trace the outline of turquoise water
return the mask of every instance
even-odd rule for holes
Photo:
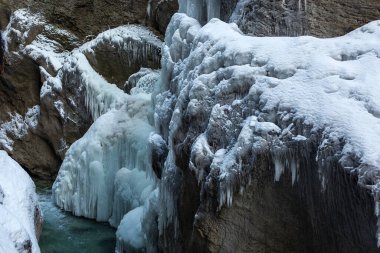
[[[54,205],[51,199],[51,183],[45,182],[36,182],[40,204],[44,217],[44,221],[43,230],[39,242],[42,253],[111,253],[115,251],[115,230],[105,223],[98,223],[92,220],[72,216],[70,213],[62,211]]]

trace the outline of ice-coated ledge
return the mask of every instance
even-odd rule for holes
[[[287,38],[251,37],[243,35],[235,24],[227,24],[217,19],[213,19],[203,27],[195,20],[183,14],[175,14],[168,28],[163,49],[162,73],[160,91],[156,98],[156,124],[170,147],[161,183],[162,189],[169,189],[160,192],[163,214],[162,226],[168,223],[176,224],[175,210],[164,204],[175,202],[176,195],[170,183],[180,169],[176,167],[174,158],[179,149],[187,145],[192,145],[189,164],[189,168],[195,172],[203,188],[214,187],[213,182],[217,181],[219,209],[225,204],[231,205],[234,193],[241,192],[250,181],[250,169],[254,164],[256,155],[267,152],[272,157],[275,170],[274,180],[278,182],[285,170],[291,171],[294,184],[299,168],[296,151],[291,148],[293,144],[313,142],[317,147],[316,159],[320,170],[321,190],[327,184],[324,171],[328,166],[327,157],[334,157],[348,172],[359,174],[359,184],[372,190],[376,202],[379,203],[380,141],[380,75],[378,71],[380,64],[380,21],[375,21],[342,37],[327,39],[308,37]]]
[[[36,235],[37,234],[36,227],[38,225],[42,222],[41,215],[35,190],[35,186],[32,180],[26,172],[21,167],[18,163],[8,156],[6,152],[0,150],[0,252],[9,253],[15,252],[20,253],[29,252],[36,253],[40,252]]]

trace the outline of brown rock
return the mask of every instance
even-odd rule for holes
[[[288,0],[284,1],[280,0],[271,1],[257,0],[251,0],[245,6],[238,24],[244,33],[257,36],[291,36],[310,35],[320,37],[333,37],[343,35],[369,22],[380,18],[380,2],[376,0],[370,0],[366,1],[360,0],[327,0],[307,1]]]
[[[17,9],[27,7],[34,11],[43,13],[49,22],[71,31],[81,39],[85,39],[88,36],[95,35],[103,31],[125,24],[144,24],[148,23],[163,34],[173,13],[178,9],[176,0],[155,1],[149,0],[118,0],[114,1],[92,0],[70,0],[66,1],[48,0],[49,1],[37,0],[32,2],[25,0],[4,0],[0,2],[0,20],[2,20],[1,16],[2,10],[7,8],[13,11]],[[148,2],[152,2],[152,14],[150,18],[147,12]]]

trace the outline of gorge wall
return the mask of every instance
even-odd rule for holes
[[[379,17],[380,3],[373,1],[252,1],[178,1],[138,1],[32,1],[11,0],[0,2],[0,19],[5,45],[4,71],[0,78],[0,146],[35,176],[53,178],[60,164],[64,161],[52,191],[57,205],[78,215],[105,221],[118,228],[117,252],[145,251],[152,252],[379,252],[377,241],[379,153],[377,141],[380,137],[378,125],[380,112],[377,70],[379,66],[379,22],[373,22],[342,38],[321,40],[309,37],[293,38],[256,38],[242,35],[273,36],[315,35],[323,38],[341,35]],[[178,8],[198,20],[179,14],[175,14],[166,30],[169,19]],[[238,25],[222,23],[213,17],[235,21]],[[144,24],[150,26],[127,25],[107,30],[126,23]],[[162,34],[166,29],[165,44],[161,47]]]
[[[333,37],[343,35],[371,21],[379,18],[380,14],[380,4],[377,0],[362,1],[348,0],[350,1],[338,0],[333,1],[325,0],[310,1],[304,0],[275,0],[271,1],[259,0],[241,0],[239,3],[239,10],[235,11],[236,18],[234,14],[231,19],[236,22],[244,33],[259,36],[293,36],[310,35],[320,37]]]
[[[172,0],[160,1],[129,1],[106,3],[95,1],[72,2],[68,1],[43,1],[5,0],[0,2],[0,27],[4,30],[9,23],[12,12],[20,8],[28,8],[33,12],[39,12],[45,16],[45,23],[53,24],[53,30],[44,26],[35,24],[21,28],[13,20],[13,28],[17,31],[25,32],[31,30],[24,42],[18,41],[16,33],[10,33],[11,44],[5,57],[5,65],[1,80],[2,104],[1,123],[10,122],[11,118],[8,112],[24,118],[30,108],[45,110],[41,121],[44,126],[43,130],[30,128],[24,129],[25,134],[17,134],[12,137],[14,142],[13,146],[19,155],[13,157],[36,175],[44,177],[52,177],[56,172],[59,165],[68,146],[85,133],[91,122],[89,115],[77,108],[71,108],[72,114],[71,119],[80,124],[59,122],[59,116],[57,111],[45,105],[39,101],[40,86],[42,86],[39,68],[40,64],[26,54],[18,54],[19,49],[29,44],[37,37],[41,35],[60,44],[57,49],[59,52],[69,51],[92,39],[100,32],[119,25],[129,23],[136,23],[148,25],[161,37],[171,16],[178,8],[177,1]],[[230,1],[222,0],[220,4],[220,17],[225,21],[234,20],[245,33],[262,36],[275,35],[288,35],[292,36],[305,34],[326,37],[340,35],[378,17],[379,5],[376,1],[355,2],[337,1],[272,1]],[[111,82],[123,86],[129,75],[137,71],[141,65],[141,61],[124,72],[122,53],[118,57],[119,52],[114,52],[111,58],[122,59],[118,61],[109,61],[107,52],[112,49],[105,45],[101,45],[97,50],[96,58],[88,58],[96,69]],[[156,64],[149,63],[144,66],[156,68]],[[200,1],[202,9],[206,10],[208,6]],[[68,126],[62,130],[62,125],[74,125]],[[59,33],[63,29],[69,33]],[[41,158],[38,154],[45,154]],[[67,137],[60,138],[62,134]]]
[[[110,29],[103,27],[110,22],[106,17],[100,18],[93,15],[87,15],[95,19],[78,21],[82,16],[83,9],[77,10],[73,4],[70,11],[63,8],[62,13],[66,14],[61,23],[51,19],[59,17],[51,13],[57,6],[49,2],[39,1],[33,2],[29,11],[11,12],[20,7],[29,7],[29,1],[6,1],[0,3],[1,20],[3,29],[4,60],[3,71],[0,77],[1,85],[0,148],[7,150],[18,162],[36,176],[46,178],[54,178],[68,147],[85,133],[93,121],[85,106],[84,89],[80,87],[81,80],[77,73],[58,73],[68,53],[84,44],[88,40],[94,40],[98,31]],[[160,46],[154,45],[154,52],[145,48],[145,41],[138,42],[139,38],[129,41],[141,44],[133,54],[132,47],[128,48],[122,44],[115,45],[106,40],[100,40],[93,42],[91,48],[84,52],[94,69],[109,81],[123,88],[130,75],[136,72],[143,66],[153,68],[159,68]],[[110,11],[106,11],[99,6],[98,13],[113,15],[120,18],[114,24],[118,24],[138,21],[121,17]],[[136,7],[142,13],[146,14],[146,2],[142,0]],[[170,3],[166,3],[165,11],[173,11]],[[152,10],[158,10],[163,7],[156,4]],[[84,10],[93,11],[88,5],[84,5]],[[166,23],[156,15],[157,22]],[[74,28],[69,22],[76,20]],[[59,81],[52,85],[56,76]],[[116,9],[116,4],[108,7]],[[103,26],[93,22],[103,22]],[[50,87],[46,96],[46,87]],[[136,15],[132,11],[129,15]],[[86,39],[86,35],[93,35]],[[149,51],[149,55],[143,54]],[[165,15],[166,20],[170,17]],[[122,8],[117,9],[121,12]]]

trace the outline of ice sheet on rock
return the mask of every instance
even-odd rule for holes
[[[145,63],[147,62],[148,57],[152,57],[155,62],[159,62],[159,51],[162,45],[162,41],[151,31],[147,28],[143,26],[139,25],[126,25],[111,29],[99,34],[95,39],[90,41],[86,43],[80,47],[80,51],[86,54],[89,53],[95,53],[94,49],[100,44],[108,44],[112,45],[120,50],[128,52],[128,64]]]
[[[107,112],[112,109],[118,109],[127,103],[127,99],[128,95],[121,90],[114,84],[109,83],[93,69],[84,55],[77,50],[75,50],[69,58],[65,62],[61,70],[67,72],[75,72],[79,73],[81,85],[85,86],[85,90],[86,98],[85,96],[86,105],[93,118],[96,119],[103,114]]]
[[[19,164],[9,157],[6,152],[0,150],[0,186],[2,198],[0,202],[0,252],[8,253],[15,252],[31,252],[26,250],[30,248],[32,253],[36,253],[40,252],[36,236],[35,225],[41,222],[34,220],[39,217],[35,212],[39,212],[38,201],[35,191],[35,186],[32,180]]]
[[[244,36],[235,24],[229,24],[213,19],[203,27],[195,20],[183,14],[175,14],[167,30],[162,59],[162,68],[159,91],[156,97],[155,119],[157,129],[168,142],[169,150],[160,187],[160,202],[165,203],[175,202],[175,196],[169,193],[175,189],[174,178],[177,174],[173,156],[177,147],[173,141],[180,135],[189,134],[188,139],[194,139],[189,167],[197,173],[198,179],[205,186],[209,177],[218,175],[219,205],[231,204],[233,195],[245,182],[249,182],[249,168],[253,167],[245,160],[248,153],[252,152],[251,163],[256,154],[267,150],[273,160],[275,180],[279,180],[285,168],[291,170],[293,183],[298,179],[298,160],[285,154],[288,143],[306,142],[311,132],[322,132],[325,139],[343,140],[344,148],[338,152],[340,157],[353,155],[359,158],[361,166],[348,170],[358,170],[361,182],[367,182],[362,178],[371,178],[375,183],[380,167],[380,88],[379,84],[380,50],[380,21],[375,21],[342,37],[327,39],[308,37],[288,38],[252,37]],[[168,205],[161,209],[165,222],[175,224],[174,210]],[[194,16],[187,8],[189,1],[180,1],[180,10]],[[188,132],[183,134],[182,123],[190,124]],[[305,127],[300,133],[294,129],[297,124]],[[380,188],[369,185],[376,193]],[[192,7],[199,2],[191,2]]]

